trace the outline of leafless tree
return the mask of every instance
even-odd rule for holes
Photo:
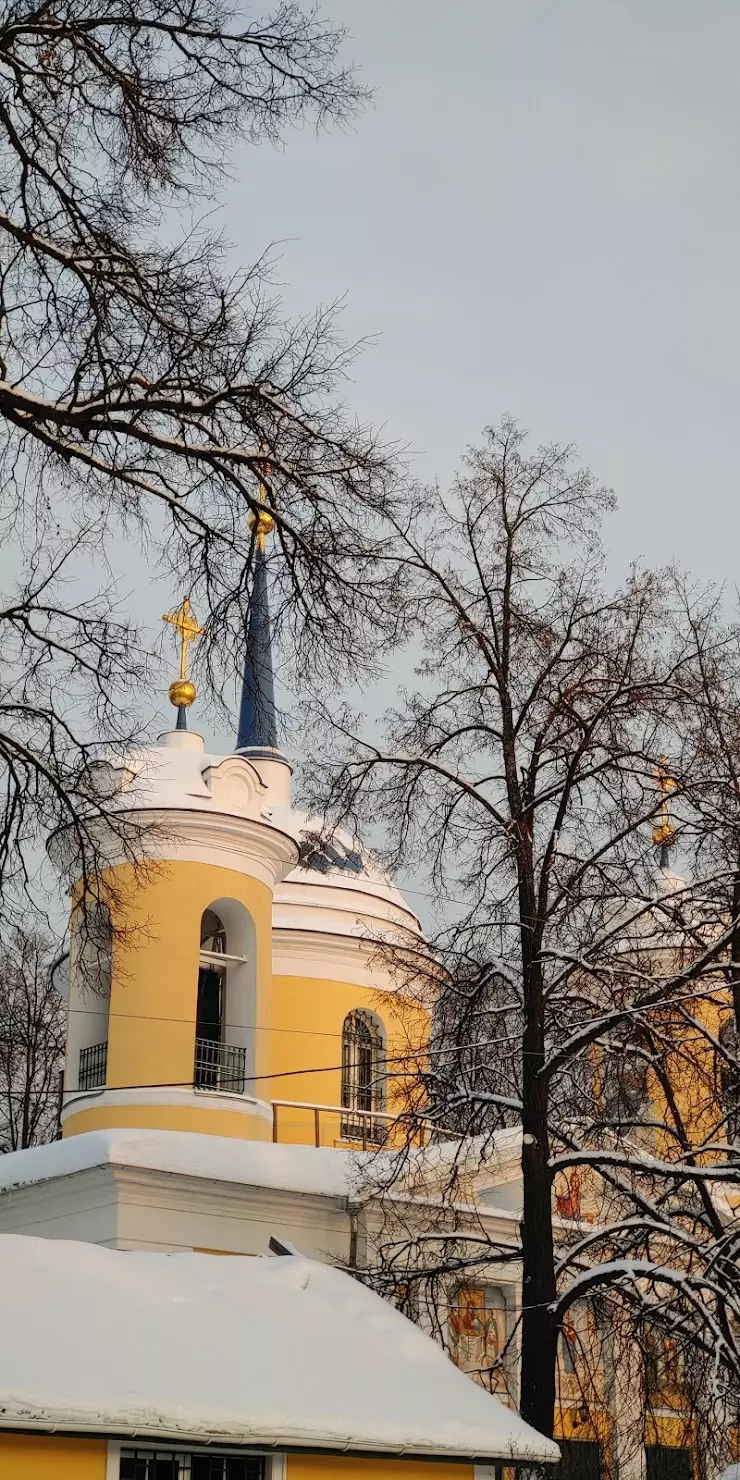
[[[341,405],[341,383],[352,350],[341,343],[331,309],[286,322],[271,288],[268,224],[254,200],[255,262],[231,274],[224,244],[201,217],[216,201],[235,146],[279,141],[290,126],[306,120],[321,126],[349,121],[366,95],[343,57],[344,35],[312,10],[286,0],[264,17],[232,10],[226,0],[61,1],[8,0],[0,14],[0,515],[8,577],[0,608],[0,895],[7,915],[17,889],[28,894],[41,836],[51,828],[74,833],[86,877],[94,875],[95,829],[87,824],[102,808],[96,745],[124,747],[141,726],[145,644],[112,599],[121,544],[137,540],[151,566],[176,573],[178,589],[188,587],[210,634],[201,662],[217,688],[230,676],[246,622],[256,537],[248,517],[266,497],[276,524],[274,586],[276,619],[289,627],[293,658],[362,666],[382,632],[395,626],[394,602],[376,562],[377,520],[393,497],[396,473],[390,457]]]
[[[363,615],[382,619],[372,538],[371,521],[389,494],[390,467],[374,439],[343,412],[336,393],[348,358],[334,331],[331,310],[297,323],[284,323],[271,294],[265,259],[229,278],[221,241],[189,217],[217,186],[236,141],[277,140],[287,126],[306,117],[320,124],[348,119],[363,99],[363,91],[339,57],[343,34],[290,0],[264,19],[242,17],[221,0],[154,0],[111,7],[86,0],[67,0],[61,5],[8,4],[0,21],[2,179],[0,183],[0,409],[6,428],[2,486],[55,520],[62,497],[96,521],[100,538],[134,528],[189,584],[222,628],[230,612],[243,612],[252,544],[247,517],[264,485],[277,523],[282,586],[297,633],[355,658]]]
[[[0,1152],[12,1151],[53,1140],[58,1130],[59,1088],[64,1052],[65,1017],[62,1000],[52,980],[53,942],[36,934],[16,930],[8,937],[0,950]]]
[[[450,1292],[450,1278],[488,1263],[521,1262],[520,1403],[522,1415],[544,1433],[553,1433],[559,1341],[572,1311],[615,1300],[633,1334],[655,1328],[702,1355],[706,1379],[725,1402],[738,1376],[740,1294],[736,1222],[720,1206],[723,1187],[738,1180],[738,1161],[711,1109],[717,1019],[728,1006],[724,959],[731,933],[717,901],[713,866],[691,888],[655,857],[651,833],[666,842],[655,768],[662,752],[677,755],[688,776],[698,766],[697,626],[706,628],[707,600],[688,613],[673,573],[633,570],[620,590],[605,591],[599,525],[612,500],[565,447],[529,451],[517,426],[507,420],[474,452],[450,493],[426,489],[396,523],[390,559],[402,570],[423,650],[419,685],[390,716],[383,740],[368,741],[357,716],[332,717],[336,748],[319,778],[330,816],[362,826],[380,821],[390,830],[390,861],[423,870],[448,921],[434,942],[438,958],[428,994],[438,1027],[423,1080],[427,1111],[461,1135],[448,1190],[442,1190],[437,1167],[426,1232],[416,1221],[399,1231],[397,1196],[383,1254],[386,1278]],[[471,1153],[490,1178],[500,1137],[521,1130],[522,1215],[517,1240],[491,1248],[460,1190]],[[732,656],[728,631],[717,625],[706,631],[705,658],[720,665]],[[695,1105],[682,1091],[696,1058]]]

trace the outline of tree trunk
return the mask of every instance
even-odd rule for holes
[[[526,960],[532,945],[524,938],[525,1021],[522,1076],[523,1099],[522,1132],[523,1214],[521,1228],[522,1262],[522,1338],[520,1406],[522,1417],[541,1433],[549,1437],[554,1434],[555,1382],[558,1330],[553,1308],[556,1295],[547,1109],[547,1084],[540,1075],[544,1060],[544,1003],[542,973],[539,961]]]

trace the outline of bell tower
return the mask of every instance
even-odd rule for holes
[[[407,1082],[419,1084],[429,1038],[429,1009],[416,990],[426,962],[419,921],[393,883],[357,840],[339,834],[325,838],[320,820],[308,818],[291,806],[291,765],[279,747],[265,543],[275,523],[262,490],[254,530],[253,578],[235,750],[226,756],[207,754],[202,736],[187,727],[196,689],[188,675],[188,648],[201,632],[188,599],[164,618],[180,638],[179,674],[168,689],[177,724],[156,742],[100,769],[101,785],[116,823],[100,836],[106,866],[94,884],[95,903],[85,901],[83,880],[72,881],[68,1025],[62,1124],[64,1137],[106,1128],[193,1132],[230,1137],[331,1146],[383,1144],[398,1113],[408,1106]],[[395,949],[398,944],[412,975],[412,990],[406,992]]]
[[[242,750],[225,757],[206,755],[202,736],[187,728],[187,713],[197,694],[187,675],[188,644],[200,634],[187,597],[179,609],[165,617],[180,637],[180,673],[169,689],[178,722],[154,747],[134,753],[102,779],[129,840],[125,853],[112,841],[94,905],[82,909],[80,880],[73,887],[63,1135],[110,1127],[182,1130],[266,1140],[272,1135],[272,1110],[260,1094],[270,1075],[270,1002],[273,894],[277,883],[299,859],[296,825],[289,808],[290,766],[273,745],[252,746],[249,724],[240,736]],[[248,656],[241,714],[257,713],[269,739],[272,674],[260,582],[260,548],[247,648],[262,647]]]

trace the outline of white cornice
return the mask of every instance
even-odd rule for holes
[[[202,1111],[227,1111],[240,1115],[255,1117],[272,1122],[272,1109],[269,1104],[246,1095],[213,1091],[200,1091],[183,1088],[152,1088],[142,1087],[131,1089],[107,1089],[86,1091],[73,1094],[66,1101],[61,1113],[62,1124],[72,1116],[91,1109],[114,1108],[143,1105],[154,1106],[171,1106]]]
[[[389,991],[399,991],[399,976],[388,959],[384,960],[382,948],[378,941],[358,934],[341,934],[336,930],[284,928],[274,923],[272,937],[272,977],[295,976],[319,980],[326,980]]]
[[[369,875],[354,876],[349,880],[336,873],[318,874],[304,868],[291,870],[276,892],[276,911],[286,916],[313,910],[347,913],[395,922],[413,934],[421,933],[417,916],[405,901],[395,885]]]
[[[108,1164],[117,1186],[130,1202],[166,1207],[172,1211],[203,1212],[214,1215],[249,1217],[258,1222],[285,1219],[287,1208],[301,1207],[301,1216],[315,1227],[323,1226],[328,1212],[334,1220],[343,1218],[347,1208],[347,1197],[321,1191],[314,1193],[263,1185],[257,1180],[251,1183],[196,1176],[182,1172],[121,1165],[114,1162]]]
[[[286,831],[268,822],[247,817],[180,807],[163,813],[138,811],[135,815],[132,843],[139,858],[165,862],[195,862],[229,869],[259,880],[272,891],[279,880],[294,866],[298,853],[297,841]],[[113,830],[101,827],[101,846],[111,866],[126,862],[126,855]]]
[[[272,890],[294,863],[298,853],[297,841],[287,832],[267,822],[244,817],[184,810],[167,813],[167,836],[160,851],[157,847],[148,856],[218,865],[259,878]]]

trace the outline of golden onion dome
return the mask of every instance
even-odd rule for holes
[[[268,508],[263,503],[257,513],[252,513],[249,517],[249,528],[256,531],[256,540],[260,550],[264,550],[266,538],[271,534],[275,526],[275,520]]]

